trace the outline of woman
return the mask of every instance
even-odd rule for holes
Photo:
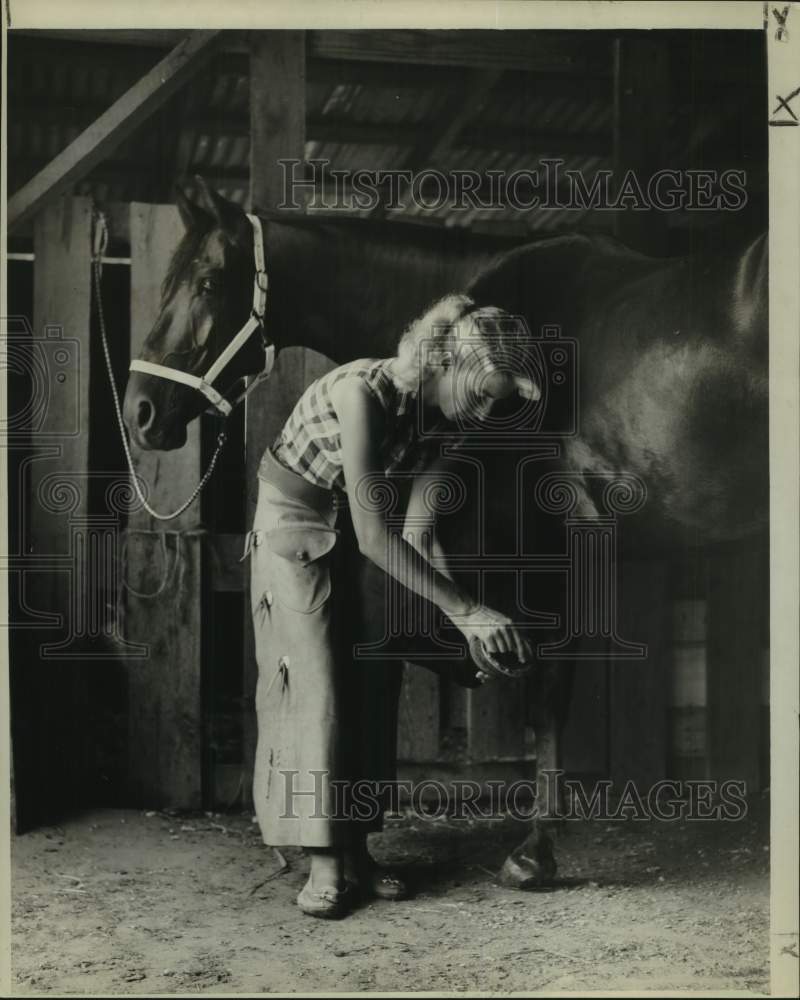
[[[464,295],[444,298],[404,333],[396,358],[356,360],[333,370],[307,388],[260,467],[258,507],[247,547],[251,554],[251,588],[259,677],[256,699],[259,732],[254,779],[254,801],[265,844],[301,846],[312,856],[309,880],[297,898],[302,911],[315,916],[338,917],[347,913],[357,891],[394,900],[408,894],[402,879],[381,870],[367,853],[367,833],[380,829],[384,802],[359,812],[346,797],[354,782],[393,778],[401,663],[354,655],[353,636],[363,637],[378,624],[378,641],[384,624],[361,614],[369,597],[359,590],[363,576],[374,591],[386,588],[388,574],[414,593],[436,604],[469,640],[479,637],[488,653],[515,653],[521,662],[532,655],[528,643],[508,617],[477,603],[445,572],[433,568],[419,548],[409,542],[388,515],[393,472],[418,469],[426,460],[420,424],[429,421],[453,431],[463,417],[482,419],[494,401],[518,389],[514,379],[491,362],[499,340],[482,337],[478,322],[504,316],[499,310],[477,310]],[[342,559],[350,524],[354,544],[376,572],[359,574]]]

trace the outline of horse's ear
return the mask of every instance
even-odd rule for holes
[[[238,242],[244,233],[249,232],[246,215],[242,207],[224,197],[206,183],[202,176],[196,175],[195,179],[203,208],[212,215],[217,224],[232,241]]]
[[[187,231],[195,229],[208,230],[213,224],[212,216],[187,196],[184,190],[180,185],[176,184],[174,189],[175,197],[175,202],[184,226]]]

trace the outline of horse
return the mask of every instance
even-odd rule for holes
[[[265,352],[298,345],[314,349],[335,362],[392,355],[403,329],[435,300],[448,292],[464,291],[480,305],[494,305],[524,319],[530,332],[555,329],[580,355],[571,398],[551,391],[549,420],[560,440],[541,470],[569,477],[576,507],[590,520],[602,516],[603,484],[617,475],[645,485],[648,500],[631,519],[630,544],[655,548],[741,538],[765,527],[768,512],[767,241],[764,234],[728,251],[685,258],[653,258],[634,251],[611,237],[576,233],[527,242],[419,226],[304,217],[260,210],[255,213],[262,229],[270,292],[259,338],[252,335],[225,365],[216,387],[224,398],[243,377],[263,371]],[[141,353],[144,369],[130,372],[123,411],[130,438],[141,449],[171,450],[185,443],[187,425],[207,407],[209,399],[189,384],[158,376],[159,365],[201,377],[248,320],[254,280],[259,281],[253,225],[244,210],[199,180],[196,201],[179,189],[175,200],[186,231],[164,278],[160,311]],[[560,740],[569,701],[574,664],[551,659],[536,665],[533,684],[537,789],[544,789],[560,762]],[[507,857],[500,876],[506,885],[529,889],[551,881],[557,869],[552,845],[559,797],[543,796],[528,838]],[[509,523],[509,496],[490,491],[486,519],[497,539]],[[470,510],[467,503],[456,516],[442,519],[445,548],[457,556]],[[481,452],[490,483],[504,462],[500,449]],[[502,608],[508,594],[484,594],[486,602]],[[563,519],[550,513],[541,517],[557,534]]]

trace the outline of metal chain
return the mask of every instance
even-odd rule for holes
[[[199,495],[212,475],[219,456],[226,440],[224,431],[218,435],[216,448],[205,472],[195,488],[186,500],[171,513],[166,514],[156,511],[149,503],[141,488],[139,478],[134,465],[123,417],[118,391],[115,382],[107,338],[101,290],[102,259],[108,244],[108,228],[104,212],[95,211],[95,233],[92,259],[95,294],[104,358],[122,443],[130,475],[135,492],[144,509],[154,518],[161,521],[173,520],[187,510]]]

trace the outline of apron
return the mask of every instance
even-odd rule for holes
[[[376,574],[363,570],[347,508],[333,508],[333,495],[281,465],[274,458],[261,468],[256,515],[245,545],[251,561],[251,601],[258,672],[256,703],[258,730],[253,791],[256,814],[264,843],[274,846],[339,847],[349,844],[356,826],[361,834],[381,829],[386,797],[360,794],[360,807],[354,811],[351,793],[354,782],[392,781],[396,776],[397,713],[403,663],[359,660],[352,655],[355,638],[368,641],[370,623],[364,619],[365,587],[376,586]]]

